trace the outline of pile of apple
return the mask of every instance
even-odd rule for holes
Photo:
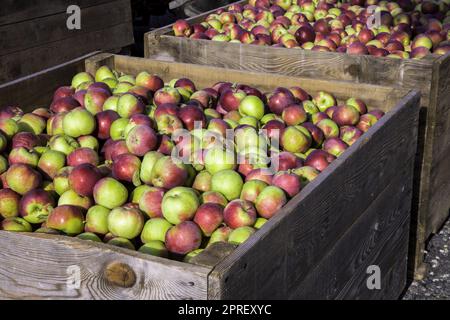
[[[345,2],[334,0],[250,0],[246,5],[232,4],[226,10],[220,9],[215,13],[208,15],[204,22],[190,25],[184,20],[177,21],[173,26],[175,36],[217,41],[302,49],[327,52],[341,52],[351,54],[383,57],[420,59],[431,53],[441,55],[450,52],[450,1],[414,0],[387,1],[371,0],[353,0]]]
[[[0,109],[0,170],[2,186],[0,193],[1,230],[61,234],[102,242],[159,256],[182,257],[188,260],[213,243],[223,241],[238,245],[246,240],[269,219],[278,213],[283,206],[381,118],[385,114],[378,110],[368,111],[363,101],[353,98],[339,102],[329,93],[322,91],[312,96],[299,87],[279,88],[266,94],[251,86],[221,82],[200,91],[188,78],[175,79],[167,83],[157,76],[142,71],[137,77],[119,74],[105,66],[97,70],[95,77],[85,72],[76,75],[70,85],[58,88],[49,108],[40,108],[25,114],[19,107],[11,106]]]

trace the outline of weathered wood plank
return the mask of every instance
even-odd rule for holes
[[[433,125],[433,145],[432,162],[430,184],[429,214],[427,221],[427,233],[433,233],[437,232],[448,216],[450,212],[450,162],[448,159],[450,152],[450,54],[438,60],[434,66],[434,74],[432,95],[432,99],[436,106],[436,113]]]
[[[29,234],[19,234],[0,231],[0,241],[2,245],[0,252],[0,298],[7,299],[179,299],[207,299],[207,278],[210,268],[192,265],[147,255],[125,249],[115,247],[67,237]],[[122,263],[122,269],[135,274],[135,282],[129,287],[123,287],[120,281],[115,281],[111,272],[118,263]],[[69,285],[76,283],[71,281],[74,270],[80,270],[80,285],[78,289]],[[121,279],[120,268],[115,275]]]
[[[34,108],[41,106],[48,107],[51,101],[55,90],[62,85],[70,85],[72,77],[79,72],[84,71],[84,65],[85,59],[95,54],[95,52],[65,63],[19,79],[5,84],[0,84],[0,106],[13,105],[19,104],[25,111],[30,111]]]
[[[67,16],[66,12],[8,25],[4,26],[0,26],[0,39],[2,39],[2,44],[0,47],[0,57],[5,55],[19,52],[31,48],[42,46],[85,34],[106,29],[117,24],[117,21],[131,23],[132,19],[129,0],[117,0],[102,4],[81,9],[82,24],[80,30],[69,30],[66,25]],[[82,47],[75,47],[74,50],[82,50]],[[58,54],[57,50],[54,54]]]
[[[147,33],[148,48],[145,57],[160,60],[199,64],[242,70],[276,73],[293,76],[308,77],[331,80],[341,80],[382,85],[402,86],[409,89],[422,89],[422,85],[417,85],[423,83],[424,89],[429,88],[431,81],[430,63],[428,59],[408,61],[388,58],[377,58],[369,56],[351,56],[339,53],[313,52],[305,50],[298,50],[232,43],[226,43],[204,40],[192,40],[184,38]],[[428,98],[425,94],[423,104],[428,105]]]
[[[325,80],[313,80],[306,78],[273,74],[262,77],[260,73],[205,66],[200,65],[193,68],[191,64],[175,63],[120,56],[115,55],[113,64],[116,68],[126,73],[137,75],[138,72],[145,70],[159,75],[167,81],[179,77],[184,77],[195,79],[197,87],[208,87],[225,78],[230,81],[253,85],[264,91],[272,90],[278,86],[290,87],[296,85],[300,86],[312,94],[313,94],[324,88],[332,92],[339,99],[345,99],[351,96],[357,96],[364,100],[372,108],[376,107],[386,111],[393,107],[393,102],[398,100],[406,94],[409,90],[395,89],[386,87],[363,84],[355,85],[344,81],[340,82]],[[95,67],[99,64],[94,64],[94,68],[87,71],[94,72]],[[111,60],[107,62],[111,65]]]
[[[408,103],[406,98],[389,114],[385,116],[374,130],[368,132],[366,137],[353,146],[295,198],[276,216],[247,242],[240,247],[214,269],[210,276],[210,283],[216,282],[215,288],[221,288],[221,292],[209,292],[209,297],[220,298],[253,298],[266,297],[277,298],[282,297],[295,290],[309,272],[333,246],[387,185],[385,178],[392,176],[399,170],[388,164],[401,163],[406,166],[405,159],[412,159],[415,153],[417,130],[416,125],[418,118],[418,95],[410,94],[407,98],[412,98]],[[275,292],[269,289],[283,287],[285,291]],[[265,252],[273,252],[271,259],[267,259]]]
[[[367,279],[369,275],[365,272],[369,266],[376,265],[382,269],[381,280],[384,283],[386,272],[398,262],[402,262],[406,267],[407,261],[407,238],[409,234],[409,215],[411,206],[413,157],[405,161],[407,165],[391,179],[390,183],[378,196],[359,219],[349,228],[345,234],[319,263],[298,286],[296,291],[290,296],[301,299],[354,299],[361,298],[360,292],[368,290],[366,284],[354,279]],[[396,243],[403,238],[402,244],[403,250],[392,253]],[[394,288],[398,298],[403,290],[406,280],[405,272],[403,286]],[[400,228],[405,224],[407,228]]]
[[[96,5],[109,2],[111,0],[36,0],[28,0],[24,1],[10,0],[3,0],[0,9],[0,25],[10,24],[41,17],[66,12],[68,7],[71,5],[76,5],[81,8],[85,8]]]
[[[406,259],[399,259],[399,254],[403,257],[408,248],[408,238],[409,220],[400,225],[390,240],[386,245],[384,249],[386,252],[379,264],[382,277],[381,290],[369,290],[367,287],[367,279],[369,274],[363,272],[355,274],[351,281],[347,285],[346,289],[339,294],[338,299],[352,299],[365,300],[370,299],[397,300],[402,293],[400,290],[405,287],[407,268],[407,263]]]
[[[40,71],[48,67],[63,63],[94,51],[103,50],[108,50],[121,47],[125,45],[133,42],[132,27],[130,23],[126,22],[110,27],[106,29],[92,32],[88,34],[83,34],[41,47],[28,49],[15,54],[2,57],[0,68],[0,83]],[[73,48],[84,48],[81,50],[76,50]],[[53,54],[58,51],[57,55]]]

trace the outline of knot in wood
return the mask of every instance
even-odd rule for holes
[[[112,284],[121,287],[125,288],[129,288],[133,286],[136,282],[136,275],[133,269],[128,265],[124,263],[118,262],[113,262],[106,266],[104,271],[104,275],[107,281]]]

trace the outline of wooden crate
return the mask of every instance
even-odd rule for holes
[[[419,135],[419,145],[416,163],[415,176],[413,221],[411,247],[411,270],[418,279],[425,273],[425,267],[423,263],[426,240],[439,230],[450,213],[450,162],[447,158],[450,153],[450,53],[441,57],[433,55],[421,60],[403,60],[388,58],[379,58],[371,56],[356,56],[338,53],[319,52],[243,44],[227,43],[204,40],[193,40],[173,36],[172,25],[145,34],[145,57],[153,59],[190,63],[237,69],[330,80],[339,80],[412,89],[421,91],[421,111]],[[191,23],[202,22],[213,11],[188,19]],[[240,4],[248,1],[239,1]]]
[[[0,83],[4,83],[71,60],[97,50],[117,50],[134,43],[130,0],[29,0],[25,1],[3,0],[0,7]],[[70,5],[78,5],[81,9],[81,30],[69,30],[66,25],[69,15],[66,11]]]
[[[7,104],[19,101],[26,108],[36,107],[50,99],[51,93],[57,86],[69,83],[72,75],[85,68],[92,73],[103,64],[125,73],[134,75],[143,70],[162,76],[167,81],[173,78],[186,77],[193,79],[198,87],[210,86],[219,80],[251,84],[263,90],[272,90],[277,86],[300,85],[312,94],[325,87],[341,100],[354,96],[364,99],[370,107],[382,109],[388,113],[359,140],[308,185],[275,216],[245,243],[235,249],[226,244],[219,244],[208,249],[195,258],[192,264],[155,257],[107,245],[88,242],[68,237],[0,232],[0,298],[77,298],[81,299],[104,298],[137,299],[300,299],[397,299],[405,287],[414,159],[417,145],[419,106],[419,92],[369,85],[247,72],[204,66],[165,62],[106,54],[100,54],[84,60],[79,59],[0,87],[0,101]],[[368,290],[366,283],[368,276],[367,267],[375,264],[381,268],[381,290]],[[69,267],[74,265],[81,271],[81,289],[72,289],[67,286]],[[16,100],[23,96],[35,97],[27,100]],[[39,100],[37,93],[42,93],[43,100]]]

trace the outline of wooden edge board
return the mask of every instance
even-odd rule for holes
[[[104,29],[116,25],[118,21],[132,23],[131,9],[129,0],[116,0],[109,2],[81,9],[82,21],[82,28],[79,30],[68,30],[66,25],[67,13],[63,13],[36,19],[7,26],[0,26],[0,36],[5,41],[5,45],[0,48],[0,57],[16,53],[26,49],[47,45],[72,37]]]
[[[380,264],[384,249],[396,242],[393,236],[399,230],[403,230],[398,236],[403,237],[403,233],[408,234],[409,226],[405,229],[398,229],[408,222],[411,202],[412,188],[412,181],[411,172],[414,156],[405,161],[408,165],[394,177],[385,189],[379,194],[365,211],[342,236],[322,260],[310,271],[308,276],[300,283],[297,291],[292,297],[309,299],[320,298],[333,299],[338,298],[347,287],[357,288],[350,284],[355,276],[367,275],[366,269],[369,265]],[[406,266],[406,250],[399,257],[403,259]],[[357,294],[351,294],[349,298],[357,298]],[[393,265],[383,266],[389,269]],[[325,297],[320,297],[323,293],[327,293]],[[402,287],[397,294],[401,295]],[[385,207],[389,202],[389,208]],[[405,242],[402,246],[407,247]]]
[[[84,70],[84,61],[89,58],[98,53],[99,52],[94,52],[64,63],[12,81],[4,84],[0,84],[0,97],[4,98],[0,102],[0,107],[19,104],[26,111],[30,111],[34,108],[41,105],[47,106],[51,102],[53,93],[62,84],[57,82],[63,80],[70,81],[76,72],[80,72]],[[24,96],[24,92],[28,92],[28,94]],[[55,79],[56,75],[59,79]]]
[[[0,240],[2,247],[0,254],[0,298],[23,299],[143,299],[207,299],[207,276],[210,272],[210,268],[157,257],[126,249],[115,247],[107,244],[99,243],[62,236],[39,234],[20,234],[0,231]]]
[[[387,112],[392,106],[390,102],[398,100],[410,91],[406,89],[394,88],[368,84],[360,84],[356,85],[351,82],[327,80],[321,80],[299,77],[286,76],[274,74],[265,74],[262,78],[262,73],[258,72],[251,72],[198,65],[153,60],[115,55],[110,55],[108,62],[111,67],[115,67],[127,73],[134,73],[145,70],[158,74],[162,76],[169,74],[173,76],[182,76],[194,79],[199,86],[210,86],[226,77],[233,81],[235,80],[241,83],[251,83],[260,88],[266,90],[273,89],[277,86],[285,86],[289,87],[295,84],[300,86],[310,93],[316,93],[319,88],[328,88],[327,90],[333,92],[338,98],[345,98],[351,96],[357,96],[364,100],[370,106],[376,103],[376,107],[380,108]],[[93,74],[98,66],[100,61],[107,56],[103,56],[86,62],[87,70]],[[90,62],[95,60],[95,64]]]
[[[43,5],[42,0],[27,0],[26,3],[15,0],[2,0],[6,2],[0,9],[0,26],[32,20],[46,16],[67,12],[67,8],[71,5],[76,5],[83,9],[110,2],[112,0],[47,0],[47,4]],[[16,3],[19,7],[15,12],[11,12],[11,6],[15,5]]]

